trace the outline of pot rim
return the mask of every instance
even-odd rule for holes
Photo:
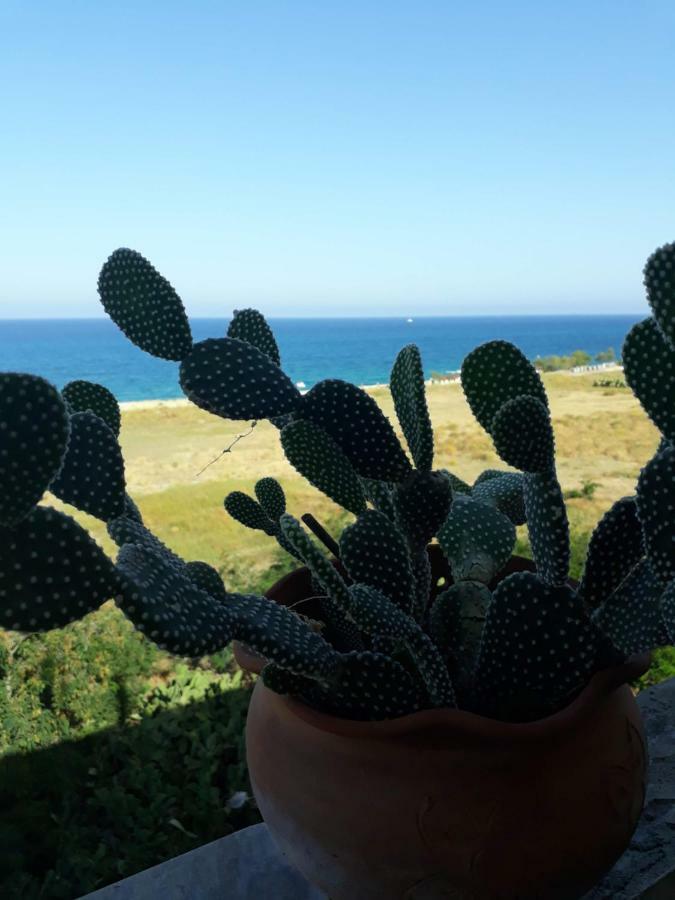
[[[555,713],[531,722],[505,722],[465,710],[450,708],[424,710],[387,720],[365,721],[341,718],[312,708],[298,700],[271,691],[259,680],[255,688],[271,695],[295,717],[316,730],[354,739],[378,740],[424,733],[430,736],[508,744],[547,741],[564,735],[593,714],[609,695],[626,683],[644,674],[651,664],[651,652],[631,656],[621,664],[598,671],[567,706]],[[267,660],[234,641],[235,656],[241,667],[259,675]],[[287,573],[266,593],[278,595],[306,566]]]
[[[611,693],[646,672],[651,663],[651,653],[630,656],[623,664],[597,672],[571,703],[552,715],[530,722],[519,723],[505,722],[465,710],[450,708],[424,710],[392,719],[376,721],[363,721],[340,718],[314,709],[297,700],[271,692],[260,680],[256,686],[280,701],[293,716],[316,730],[352,739],[379,740],[423,734],[429,737],[450,738],[479,742],[488,741],[493,744],[507,744],[549,741],[563,736],[591,717]]]

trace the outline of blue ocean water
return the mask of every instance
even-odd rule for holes
[[[294,382],[302,382],[308,388],[325,377],[338,377],[361,385],[385,382],[399,348],[412,341],[420,347],[427,377],[432,371],[447,372],[457,370],[466,354],[480,343],[497,338],[512,341],[532,360],[538,355],[567,354],[578,348],[594,354],[612,346],[618,354],[628,329],[644,315],[622,316],[422,317],[409,321],[404,318],[269,319],[281,351],[283,368]],[[178,364],[159,360],[137,349],[108,319],[52,319],[48,320],[0,320],[0,370],[30,372],[41,375],[61,387],[71,380],[81,378],[105,384],[120,401],[182,397],[178,382]],[[229,319],[195,319],[191,323],[195,340],[225,335]]]

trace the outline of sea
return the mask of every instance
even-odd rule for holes
[[[479,344],[492,339],[504,339],[515,343],[528,357],[566,355],[579,348],[593,355],[612,347],[619,355],[624,338],[631,326],[645,316],[638,314],[607,316],[520,316],[381,318],[270,318],[270,323],[279,344],[284,370],[299,387],[308,389],[325,377],[340,378],[363,386],[386,382],[398,350],[409,342],[417,344],[422,354],[425,374],[457,372],[464,357]],[[121,401],[158,400],[181,397],[177,363],[159,360],[138,349],[108,319],[0,319],[0,371],[28,372],[41,375],[60,388],[73,379],[85,379],[103,384]],[[199,318],[191,321],[194,340],[225,336],[229,320],[225,318]]]

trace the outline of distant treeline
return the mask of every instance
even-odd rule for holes
[[[534,361],[535,367],[541,371],[547,372],[572,369],[580,367],[618,362],[614,349],[610,346],[607,350],[599,352],[594,356],[583,350],[576,350],[566,356],[553,355],[542,357],[537,357]]]

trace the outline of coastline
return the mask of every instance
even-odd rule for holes
[[[131,411],[164,407],[171,408],[188,406],[192,404],[186,397],[178,397],[174,398],[138,400],[134,401],[120,401],[119,406],[122,411]],[[552,374],[563,374],[571,377],[588,374],[623,371],[623,367],[619,364],[602,364],[595,366],[582,367],[572,370],[559,370]],[[458,373],[452,373],[458,376],[454,378],[442,379],[425,379],[426,387],[437,386],[445,387],[462,385]],[[387,383],[375,383],[358,386],[364,390],[371,391],[390,388]],[[301,389],[300,394],[306,394],[309,389]]]
[[[185,397],[178,397],[174,398],[137,400],[133,401],[120,401],[119,406],[122,411],[131,411],[156,408],[161,407],[174,408],[178,407],[191,406],[191,402]],[[429,387],[433,385],[438,386],[459,385],[460,382],[458,378],[454,380],[441,380],[429,379],[425,381],[425,385]],[[373,383],[375,384],[359,385],[361,389],[369,391],[389,388],[388,383]],[[306,394],[309,389],[300,389],[301,394]]]

